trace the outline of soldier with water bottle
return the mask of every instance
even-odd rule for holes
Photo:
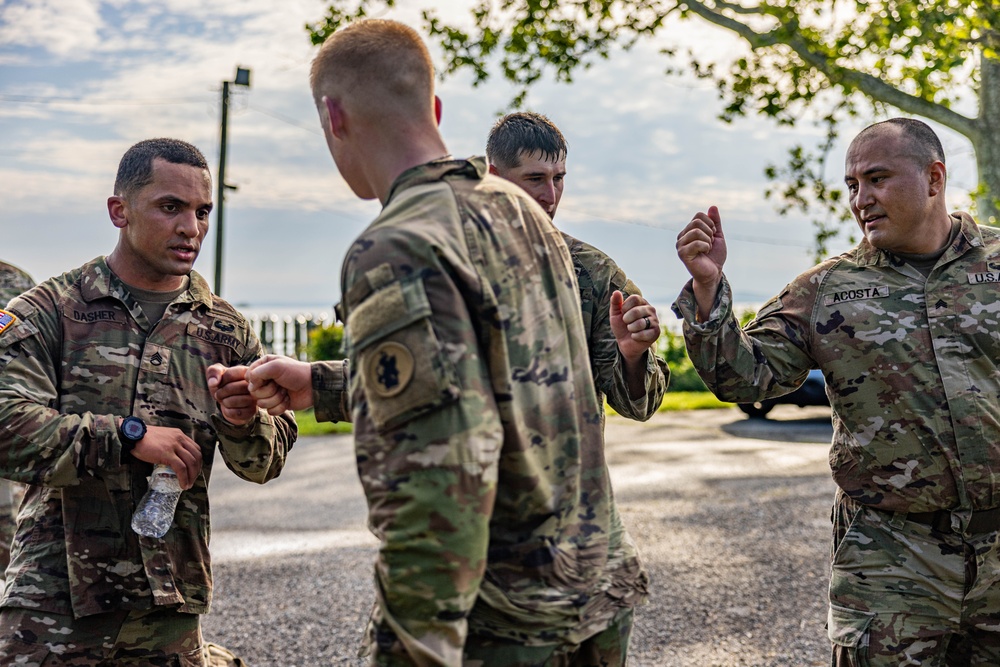
[[[28,485],[12,549],[10,574],[0,604],[0,664],[39,665],[55,658],[60,665],[205,665],[199,617],[209,611],[212,593],[207,488],[217,448],[228,468],[244,479],[262,484],[278,475],[297,433],[292,415],[271,416],[258,408],[246,389],[244,366],[261,355],[261,345],[242,315],[211,292],[205,280],[191,269],[207,232],[212,200],[210,175],[203,155],[192,145],[172,139],[153,139],[137,143],[123,156],[107,211],[120,236],[114,252],[34,287],[0,311],[0,475]],[[180,501],[159,530],[145,531],[141,515],[134,525],[153,536],[140,536],[133,528],[133,515],[151,477],[173,479]]]

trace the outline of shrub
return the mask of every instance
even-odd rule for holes
[[[671,374],[667,392],[705,392],[709,391],[694,367],[687,353],[683,335],[664,328],[662,334],[656,344],[658,354],[666,361]],[[744,309],[736,313],[741,326],[744,326],[754,318],[756,312],[751,309]]]
[[[683,336],[668,329],[664,328],[662,333],[656,344],[658,353],[666,362],[670,370],[670,378],[668,386],[668,392],[686,391],[691,392],[704,392],[709,390],[698,375],[686,351]]]
[[[307,353],[310,361],[331,360],[338,360],[343,358],[342,346],[343,340],[343,327],[337,323],[315,328],[310,332]]]

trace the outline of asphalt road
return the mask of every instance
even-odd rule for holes
[[[829,512],[834,490],[827,461],[831,429],[828,409],[777,406],[767,420],[750,420],[735,409],[660,414],[642,424],[613,417],[608,421],[607,450],[618,505],[652,576],[650,602],[638,609],[630,656],[630,666],[805,666],[829,664],[829,651],[824,629],[830,531]],[[243,482],[219,466],[211,484],[213,530],[212,545],[216,586],[213,610],[203,623],[206,639],[228,646],[253,666],[365,665],[356,655],[373,598],[371,576],[376,543],[365,527],[365,504],[355,470],[350,435],[304,439],[297,444],[281,477],[262,487]]]

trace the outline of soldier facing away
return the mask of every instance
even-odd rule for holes
[[[813,367],[823,370],[832,404],[834,432],[830,461],[837,485],[828,630],[837,667],[907,665],[1000,665],[1000,545],[1000,305],[996,290],[1000,277],[1000,231],[980,226],[966,213],[949,214],[945,202],[946,170],[940,141],[928,125],[914,119],[893,119],[867,127],[852,142],[846,155],[846,180],[851,209],[865,237],[856,247],[801,274],[758,311],[756,319],[741,330],[732,313],[732,290],[721,272],[728,253],[718,209],[698,213],[678,236],[677,251],[692,277],[674,306],[683,319],[689,356],[710,388],[724,401],[751,402],[792,391]]]
[[[207,488],[218,445],[224,464],[241,477],[261,484],[278,475],[297,432],[291,414],[270,415],[256,407],[244,379],[246,368],[263,350],[243,316],[211,292],[205,280],[192,269],[206,233],[212,204],[210,175],[202,153],[188,143],[170,139],[152,139],[133,145],[123,156],[107,211],[120,234],[114,252],[45,282],[14,299],[0,317],[0,475],[27,484],[0,609],[0,660],[3,664],[142,665],[204,665],[199,615],[209,611],[212,594]],[[139,537],[129,523],[155,463],[171,467],[183,489],[170,530],[162,539]]]
[[[617,628],[644,590],[638,571],[629,579],[630,564],[613,558],[627,538],[615,513],[601,439],[601,414],[588,365],[577,362],[588,352],[568,248],[544,212],[519,187],[488,174],[485,159],[452,160],[437,128],[441,108],[433,89],[433,66],[416,31],[392,21],[368,20],[353,23],[327,39],[313,63],[311,83],[330,151],[343,178],[360,198],[379,198],[383,211],[352,245],[342,267],[343,315],[350,368],[349,387],[359,474],[369,505],[369,525],[382,542],[376,565],[376,603],[366,639],[375,665],[481,665],[622,663],[627,642]],[[258,404],[275,410],[315,404],[318,417],[329,413],[337,384],[323,373],[328,366],[267,357],[246,375]]]

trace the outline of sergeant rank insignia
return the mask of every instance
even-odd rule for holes
[[[414,365],[414,357],[407,347],[397,342],[390,341],[380,344],[373,352],[367,361],[365,370],[366,384],[373,389],[379,396],[387,398],[395,396],[404,391],[413,377]]]
[[[0,309],[0,334],[1,334],[14,323],[15,323],[17,319],[15,315],[7,311]]]

